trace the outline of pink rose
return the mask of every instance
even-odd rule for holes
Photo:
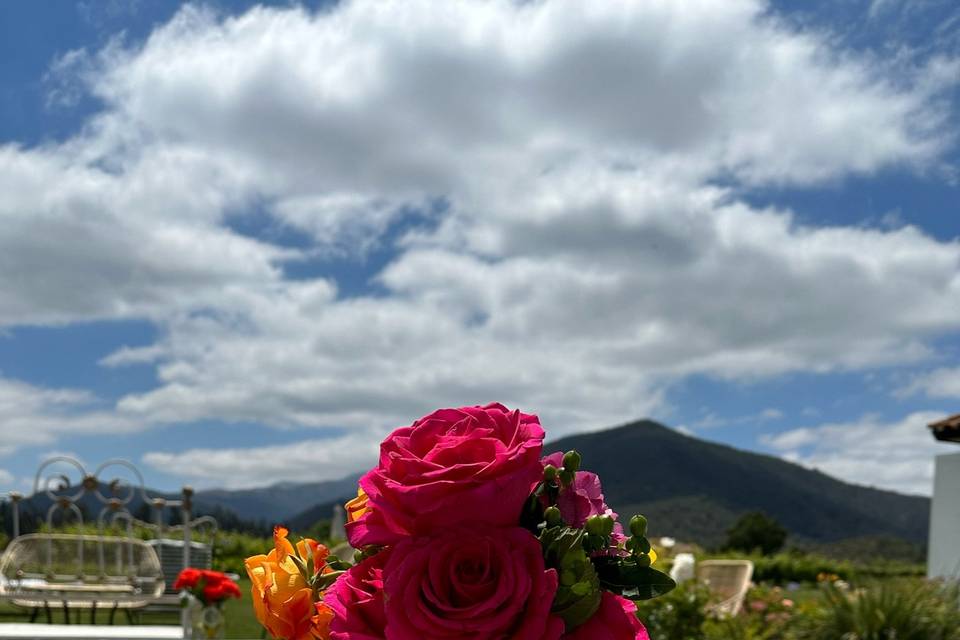
[[[539,541],[527,530],[517,527],[503,529],[474,526],[446,529],[437,537],[408,539],[398,543],[384,569],[387,619],[386,638],[390,640],[431,640],[452,639],[557,640],[563,632],[564,622],[550,613],[558,582],[556,571],[545,568]]]
[[[409,536],[422,535],[463,522],[478,522],[499,526],[513,526],[518,523],[523,504],[543,474],[539,460],[544,433],[536,416],[508,410],[499,403],[485,406],[438,410],[406,427],[397,429],[382,442],[379,465],[360,479],[360,485],[368,498],[368,512],[346,526],[350,543],[355,547],[373,544],[390,544]]]
[[[617,515],[605,502],[599,477],[595,473],[584,471],[579,471],[575,474],[573,483],[561,490],[557,500],[557,506],[560,510],[563,520],[567,525],[577,528],[582,527],[588,518],[595,515],[608,515],[616,519]],[[563,452],[557,452],[546,457],[541,461],[544,467],[548,464],[558,468],[563,466]]]
[[[384,586],[383,569],[389,558],[392,551],[386,550],[362,561],[343,574],[325,594],[324,601],[333,611],[335,615],[330,625],[330,636],[332,640],[381,640],[385,639],[386,616],[384,605]]]
[[[599,609],[587,622],[577,627],[571,632],[564,635],[562,640],[650,640],[646,630],[636,615],[637,607],[632,601],[607,591],[603,591]]]

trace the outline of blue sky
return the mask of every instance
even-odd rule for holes
[[[498,400],[540,414],[550,435],[592,430],[647,416],[698,436],[785,457],[851,481],[927,494],[934,446],[922,426],[937,416],[960,411],[960,12],[950,0],[635,3],[589,9],[571,0],[436,4],[425,1],[323,3],[9,2],[0,4],[0,445],[0,485],[22,490],[45,455],[67,451],[93,465],[113,455],[138,462],[152,486],[255,486],[282,480],[337,478],[370,463],[382,435],[436,407]]]

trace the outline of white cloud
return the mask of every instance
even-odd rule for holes
[[[0,440],[3,452],[12,453],[18,446],[52,444],[63,434],[94,434],[131,432],[142,428],[137,421],[124,416],[119,412],[100,407],[97,399],[84,389],[43,388],[7,378],[0,377]]]
[[[100,361],[105,367],[148,362],[157,367],[158,388],[121,398],[113,411],[75,406],[50,416],[42,403],[17,415],[46,417],[52,433],[108,419],[123,427],[212,419],[385,431],[437,406],[498,400],[540,412],[552,434],[613,424],[658,410],[671,383],[693,373],[744,379],[797,371],[856,369],[925,359],[931,338],[960,329],[960,244],[937,241],[910,227],[883,229],[801,226],[788,211],[752,208],[740,196],[755,185],[811,185],[890,167],[934,167],[955,133],[946,124],[950,111],[935,97],[951,81],[949,60],[905,76],[873,59],[834,49],[829,35],[793,30],[755,1],[699,2],[386,2],[359,0],[321,11],[258,8],[228,19],[188,6],[136,48],[113,42],[102,51],[70,54],[54,70],[69,89],[71,72],[107,105],[79,135],[59,145],[0,147],[0,274],[0,325],[53,324],[114,317],[147,317],[161,329],[157,344],[119,350]],[[427,211],[435,225],[404,235],[390,264],[376,275],[379,294],[343,296],[333,279],[289,281],[281,263],[323,252],[355,256],[382,242],[392,222],[409,210]],[[243,236],[230,227],[231,217],[254,210],[315,240],[302,251]]]
[[[908,384],[898,391],[899,396],[904,397],[919,394],[923,394],[929,397],[940,398],[960,398],[960,367],[942,367],[915,376]]]
[[[689,426],[692,428],[698,430],[726,427],[741,425],[757,425],[782,419],[785,413],[778,409],[770,407],[756,413],[738,416],[729,416],[723,417],[712,411],[708,412],[701,418]]]
[[[188,479],[203,487],[242,488],[267,485],[282,481],[312,481],[335,480],[373,465],[376,461],[380,438],[372,434],[358,431],[345,435],[249,449],[242,448],[192,449],[176,453],[162,452],[148,452],[143,457],[144,463],[164,472]]]
[[[14,480],[14,476],[8,471],[4,469],[0,469],[0,487],[8,488],[13,485]]]
[[[915,412],[898,421],[888,422],[874,416],[865,416],[857,421],[846,423],[831,423],[797,429],[761,438],[761,442],[778,452],[786,459],[824,472],[847,481],[910,493],[929,495],[932,491],[934,455],[953,452],[955,448],[935,441],[925,425],[943,417],[939,412]]]
[[[218,300],[235,288],[268,286],[278,280],[279,270],[271,263],[291,252],[233,234],[218,223],[222,208],[243,200],[242,188],[221,183],[218,168],[197,162],[196,154],[168,151],[148,151],[135,168],[118,173],[80,162],[66,150],[38,149],[26,150],[0,145],[0,189],[4,194],[0,209],[4,232],[0,237],[0,268],[5,285],[0,291],[0,324],[52,324],[87,319],[125,317],[164,318],[184,310],[218,306]]]

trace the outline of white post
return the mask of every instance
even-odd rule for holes
[[[933,578],[943,577],[960,578],[960,454],[937,455],[935,465],[934,492],[931,508],[930,533],[928,563],[928,577]]]
[[[333,507],[333,514],[331,522],[330,537],[333,540],[345,540],[347,536],[345,530],[345,511],[343,506],[338,503]]]

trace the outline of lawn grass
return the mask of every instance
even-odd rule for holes
[[[233,640],[259,640],[266,637],[262,628],[255,618],[250,596],[250,582],[245,576],[236,581],[243,594],[242,598],[227,601],[224,606],[224,613],[227,623],[226,638]],[[180,613],[158,613],[136,613],[136,624],[163,625],[180,625]],[[5,602],[0,602],[0,623],[29,622],[30,611]],[[90,624],[90,611],[71,611],[71,623]],[[52,620],[54,624],[63,624],[65,621],[62,609],[51,608]],[[97,624],[107,625],[109,617],[109,611],[98,611],[95,619]],[[114,623],[120,625],[130,624],[123,612],[117,612]],[[35,621],[39,623],[47,622],[42,611]]]

